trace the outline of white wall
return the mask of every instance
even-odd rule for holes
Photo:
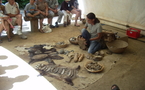
[[[141,29],[145,29],[145,0],[78,0],[80,4],[80,8],[81,8],[84,15],[85,15],[90,12],[91,12],[95,13],[98,18],[108,20],[113,22],[118,23],[125,25],[127,25],[127,24],[133,27],[139,28]]]

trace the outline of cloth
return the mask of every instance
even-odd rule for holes
[[[58,4],[58,0],[46,0],[46,1],[48,5],[48,7],[53,8],[51,9],[56,9],[56,6],[60,5]]]
[[[17,10],[16,6],[8,4],[10,3],[8,1],[5,5],[5,13],[7,14],[11,14],[9,13],[13,14],[17,14]],[[18,8],[19,8],[19,4],[16,2]]]

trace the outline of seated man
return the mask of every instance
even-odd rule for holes
[[[5,9],[6,15],[8,15],[12,20],[12,24],[14,25],[18,25],[17,35],[18,33],[18,35],[22,35],[22,15],[20,14],[19,5],[16,1],[15,3],[15,0],[8,0],[8,1],[5,5]],[[26,36],[22,36],[23,39],[28,38]],[[9,32],[12,33],[12,31]]]
[[[58,6],[58,0],[46,0],[46,1],[48,5],[49,13],[49,14],[53,17],[48,19],[48,23],[49,23],[51,28],[53,28],[52,23],[52,18],[56,15],[54,14],[59,15],[57,21],[55,23],[55,27],[59,27],[58,23],[62,23],[61,22],[63,16],[63,12],[61,11],[59,11],[57,10]]]

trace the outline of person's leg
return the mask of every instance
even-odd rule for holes
[[[6,28],[8,40],[9,42],[12,41],[10,34],[10,27],[8,22],[6,21],[4,21],[4,24]]]
[[[80,15],[79,19],[80,17],[80,21],[82,21],[81,14],[82,16],[82,11],[79,9],[76,10],[80,13],[79,17]]]
[[[19,26],[21,26],[20,30],[21,29],[22,31],[22,14],[20,14],[16,16],[16,24]]]
[[[52,25],[52,20],[54,16],[54,12],[50,10],[48,12],[48,24],[50,24],[50,28],[54,28],[56,27]]]
[[[11,28],[15,28],[14,27],[11,22],[12,19],[9,17],[4,17],[4,20],[7,20],[11,27]]]
[[[77,9],[74,9],[70,12],[74,14],[75,14],[75,24],[74,25],[78,27],[81,26],[77,24],[78,17],[80,17],[80,12],[77,11]]]
[[[34,11],[33,17],[34,17],[40,14],[40,12],[38,11]]]
[[[1,34],[4,28],[3,27],[2,22],[0,22],[0,43],[4,42],[2,41]]]
[[[20,14],[16,16],[16,21],[15,21],[18,26],[18,32],[17,30],[18,35],[22,35],[22,15]]]
[[[34,16],[30,13],[27,13],[26,16],[28,17],[32,17]]]
[[[44,33],[42,29],[43,21],[45,19],[40,19],[40,23],[39,21],[40,26],[40,30],[38,30],[42,33]]]
[[[90,41],[90,45],[88,49],[88,53],[94,54],[96,51],[100,50],[101,46],[99,42],[95,41]]]
[[[55,26],[58,27],[59,27],[58,23],[61,23],[62,18],[64,14],[63,13],[62,11],[58,11],[57,14],[59,15],[57,21],[55,22]]]
[[[72,14],[73,13],[68,13],[67,21],[67,25],[71,24]]]
[[[6,30],[7,30],[7,29],[4,24],[4,19],[1,19],[1,23],[3,28]]]
[[[91,37],[90,33],[85,29],[82,29],[81,31],[82,35],[80,35],[84,38],[85,38],[87,46],[87,48],[90,44],[90,40],[89,40]]]
[[[67,23],[67,19],[68,13],[64,10],[62,10],[62,11],[64,15],[64,27],[66,27]]]

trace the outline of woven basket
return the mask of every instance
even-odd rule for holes
[[[103,71],[104,67],[105,66],[101,66],[103,65],[97,63],[97,62],[92,61],[88,61],[87,64],[86,62],[84,66],[85,68],[88,72],[92,72],[95,73]],[[87,67],[88,63],[89,65],[91,63],[96,63],[102,68],[98,70],[92,70],[88,68]]]
[[[69,42],[72,44],[78,45],[78,41],[77,38],[73,37],[69,38]],[[74,40],[72,40],[72,38],[76,39]]]
[[[117,54],[122,53],[123,53],[127,47],[128,45],[128,43],[122,40],[116,40],[112,42],[107,42],[106,44],[109,50],[114,53],[119,53]]]
[[[57,44],[56,42],[56,47],[59,48],[65,48],[69,45],[63,42],[58,42]]]
[[[56,45],[57,48],[65,48],[69,45],[65,44],[63,45]]]

